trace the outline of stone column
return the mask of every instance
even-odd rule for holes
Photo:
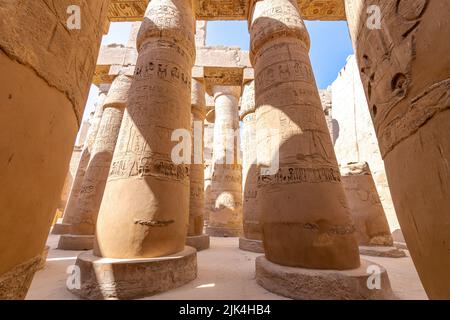
[[[189,214],[189,165],[174,163],[170,154],[177,143],[170,140],[175,129],[190,130],[191,90],[191,72],[195,58],[194,34],[195,23],[191,1],[183,0],[153,0],[149,4],[137,38],[138,57],[128,100],[100,210],[98,215],[94,251],[81,254],[76,263],[81,269],[81,288],[71,291],[82,297],[92,299],[107,298],[126,299],[154,294],[185,284],[196,277],[196,249],[185,246]],[[114,268],[114,278],[107,273],[95,272],[97,268]],[[120,287],[114,285],[120,283]]]
[[[203,82],[192,78],[191,106],[192,104],[192,150],[189,179],[190,179],[189,223],[186,244],[193,247],[198,251],[209,248],[209,235],[203,234],[204,224],[205,201],[204,196],[204,143],[203,138],[205,114],[206,112],[205,103],[205,86]]]
[[[2,1],[0,8],[0,29],[2,33],[0,40],[0,63],[2,71],[0,77],[0,103],[2,110],[0,121],[0,215],[0,299],[24,298],[41,257],[67,172],[74,141],[78,130],[94,69],[102,34],[106,26],[108,0],[86,1],[60,0],[49,5],[49,1]],[[72,22],[67,12],[68,8],[75,3],[82,14],[82,28],[69,30],[67,24]]]
[[[211,204],[209,222],[207,229],[207,233],[211,236],[228,237],[226,236],[234,237],[242,235],[242,187],[241,183],[242,179],[241,166],[238,161],[239,143],[238,145],[239,125],[238,107],[241,88],[237,86],[214,86],[215,112],[214,138],[212,168],[211,193]]]
[[[209,122],[207,117],[204,122],[204,215],[205,225],[208,225],[212,206],[211,186],[212,174],[212,160],[214,132],[214,122]]]
[[[93,242],[97,217],[108,175],[122,120],[128,97],[129,89],[131,85],[131,79],[124,75],[119,75],[114,81],[104,102],[103,106],[104,110],[90,154],[90,159],[86,167],[82,185],[81,186],[77,204],[72,217],[70,227],[70,234],[62,235],[59,240],[58,249],[67,250],[88,250],[93,249]]]
[[[250,24],[251,46],[251,60],[255,71],[257,158],[260,169],[258,183],[258,206],[261,211],[265,256],[258,257],[256,263],[256,277],[259,284],[271,291],[294,298],[340,298],[357,298],[369,298],[382,295],[383,290],[371,290],[364,286],[355,287],[349,284],[358,279],[367,279],[367,262],[360,263],[358,248],[353,224],[341,182],[340,174],[308,55],[310,43],[309,36],[300,14],[296,0],[265,0],[253,2]],[[383,289],[391,290],[385,269],[381,274]],[[309,269],[330,269],[335,271],[323,271]]]
[[[341,167],[342,181],[348,202],[349,208],[355,224],[356,235],[360,248],[360,254],[376,256],[394,257],[396,258],[405,256],[404,252],[394,247],[389,225],[370,170],[368,163],[364,162],[353,162]]]
[[[261,253],[263,253],[264,249],[262,243],[262,227],[260,221],[260,217],[259,210],[257,206],[257,185],[258,175],[256,151],[256,126],[254,80],[244,85],[243,93],[241,103],[240,118],[243,123],[242,131],[242,150],[243,154],[242,161],[242,176],[243,204],[242,208],[243,214],[243,228],[244,236],[240,238],[239,243],[240,249]]]
[[[84,142],[75,176],[73,180],[68,199],[64,210],[62,223],[56,223],[52,230],[52,234],[66,234],[70,233],[70,225],[73,221],[75,215],[79,197],[84,178],[88,164],[91,158],[91,152],[99,128],[103,113],[104,107],[104,102],[110,86],[99,86],[100,90],[93,117]]]
[[[450,94],[450,61],[448,36],[450,32],[449,17],[450,0],[436,1],[422,0],[404,1],[358,1],[346,0],[346,10],[361,76],[383,159],[395,209],[410,253],[427,294],[431,299],[450,299],[450,278],[447,273],[450,268],[450,190],[449,186],[450,134],[449,124],[450,120],[449,104]]]

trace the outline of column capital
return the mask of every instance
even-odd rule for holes
[[[224,95],[226,95],[236,97],[234,98],[239,99],[241,95],[241,86],[232,86],[219,85],[215,85],[212,89],[215,101],[219,96]]]

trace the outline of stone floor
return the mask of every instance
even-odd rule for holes
[[[254,272],[254,261],[259,254],[238,250],[238,238],[211,238],[211,249],[198,252],[198,278],[194,281],[177,289],[150,297],[145,299],[183,299],[204,300],[221,299],[225,300],[236,299],[263,299],[267,300],[276,299],[286,299],[269,292],[256,284]],[[58,236],[50,235],[47,243],[51,247],[45,268],[37,272],[26,299],[79,299],[66,290],[65,285],[67,277],[66,268],[74,263],[79,251],[64,251],[56,249]],[[397,297],[401,299],[427,299],[409,254],[406,258],[384,258],[363,256],[367,259],[382,265],[387,269],[393,290]]]

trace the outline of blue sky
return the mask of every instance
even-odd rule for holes
[[[308,21],[306,23],[311,39],[311,45],[310,56],[318,87],[323,90],[336,79],[339,72],[345,65],[347,57],[353,53],[347,25],[345,21],[336,22]],[[212,21],[208,23],[207,34],[207,45],[217,45],[238,46],[244,50],[249,50],[249,37],[247,23],[246,21]],[[112,23],[108,35],[103,36],[102,45],[113,43],[127,44],[128,39],[131,28],[131,23],[125,22],[119,23]],[[85,117],[92,111],[97,97],[98,91],[95,86],[92,86],[86,108]]]

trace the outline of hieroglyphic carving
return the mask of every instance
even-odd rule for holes
[[[243,68],[234,68],[212,67],[205,67],[204,70],[205,83],[207,92],[212,95],[213,87],[217,85],[238,86],[242,85],[243,77]]]

